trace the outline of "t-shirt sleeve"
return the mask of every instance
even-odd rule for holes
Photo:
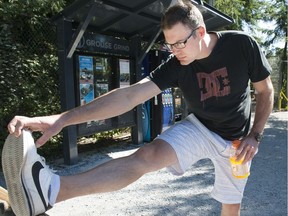
[[[161,64],[153,71],[149,74],[148,78],[156,84],[162,91],[168,88],[173,87],[177,87],[178,85],[177,78],[178,80],[178,74],[179,68],[178,66],[180,65],[176,58],[172,55],[170,55],[167,59],[166,61]]]
[[[264,54],[258,44],[252,37],[248,37],[249,39],[249,43],[251,43],[247,46],[248,48],[248,61],[250,80],[253,82],[257,82],[263,80],[268,77],[271,73],[272,71],[271,67],[268,62]]]

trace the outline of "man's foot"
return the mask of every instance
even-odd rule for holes
[[[21,136],[17,137],[13,135],[8,136],[5,142],[2,153],[2,163],[4,176],[7,186],[10,204],[15,214],[23,216],[33,216],[46,212],[50,207],[48,197],[50,183],[53,174],[43,160],[41,156],[37,154],[37,151],[31,132],[23,130]]]

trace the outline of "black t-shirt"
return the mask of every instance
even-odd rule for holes
[[[225,139],[232,140],[240,138],[247,135],[250,126],[251,104],[249,80],[255,82],[263,80],[270,75],[271,69],[264,55],[255,40],[242,32],[234,31],[224,31],[222,32],[217,32],[218,40],[211,54],[206,58],[194,61],[188,65],[181,65],[179,61],[172,55],[162,64],[151,73],[149,77],[161,90],[171,87],[179,87],[182,91],[188,107],[188,113],[192,113],[210,130],[218,134]]]

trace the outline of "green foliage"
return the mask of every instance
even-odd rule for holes
[[[60,108],[59,100],[58,81],[58,66],[57,49],[55,45],[56,37],[56,28],[50,23],[49,18],[60,11],[65,4],[65,1],[42,1],[38,0],[28,1],[16,1],[11,0],[7,1],[0,1],[0,92],[0,117],[0,150],[8,133],[6,127],[8,123],[14,115],[24,115],[28,116],[45,115],[52,113],[59,112]]]
[[[242,30],[246,27],[250,28],[250,30],[252,30],[256,27],[257,21],[263,19],[263,14],[261,10],[262,6],[268,4],[267,1],[259,0],[232,0],[234,1],[228,0],[216,0],[212,1],[214,3],[214,7],[221,11],[222,12],[230,16],[234,19],[235,23],[225,28],[229,29]],[[208,0],[207,0],[206,2],[212,2]]]
[[[267,47],[272,44],[284,39],[285,40],[283,48],[274,50],[269,50],[269,55],[275,55],[280,56],[279,68],[281,85],[280,84],[280,88],[283,92],[287,94],[287,57],[288,49],[287,51],[288,31],[288,25],[287,20],[288,14],[287,10],[288,8],[286,0],[271,0],[270,5],[266,5],[262,8],[266,16],[262,19],[267,22],[275,22],[275,28],[271,29],[262,29],[265,34],[267,35],[266,39],[263,44]],[[285,103],[283,106],[285,107]],[[287,107],[287,100],[286,105]]]
[[[281,40],[285,38],[287,43],[287,30],[288,26],[287,19],[287,4],[286,0],[272,0],[269,5],[264,5],[262,8],[263,12],[266,16],[263,17],[263,20],[267,22],[275,22],[276,24],[274,29],[270,29],[264,28],[262,30],[267,36],[266,40],[264,44],[264,45],[268,46],[273,43],[278,42],[281,38]]]
[[[235,23],[226,28],[239,30],[243,28],[242,18],[241,14],[243,13],[245,4],[246,1],[238,0],[233,1],[227,0],[216,0],[214,6],[216,8],[223,13],[228,15],[234,19]]]

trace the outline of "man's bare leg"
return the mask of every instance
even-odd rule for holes
[[[240,216],[240,210],[241,204],[222,204],[222,207],[221,216]]]
[[[97,193],[115,191],[125,187],[138,179],[146,173],[158,170],[160,169],[177,163],[177,157],[175,151],[169,144],[162,140],[154,140],[153,142],[144,146],[131,155],[123,158],[115,159],[100,165],[86,172],[71,176],[65,176],[61,177],[60,190],[56,202],[63,201],[74,197]]]

